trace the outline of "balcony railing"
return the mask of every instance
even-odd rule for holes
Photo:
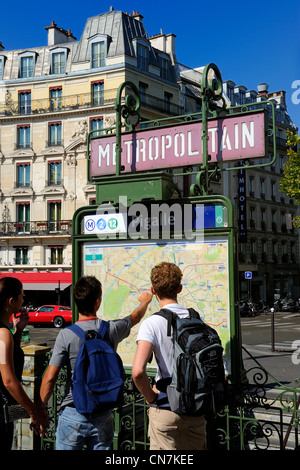
[[[20,107],[19,102],[11,101],[5,104],[0,104],[0,116],[10,116],[31,115],[62,112],[66,111],[97,107],[106,107],[104,106],[115,104],[117,93],[117,89],[108,89],[110,90],[105,90],[100,93],[85,93],[74,95],[63,96],[58,98],[48,98],[35,100],[31,99],[30,106]],[[184,113],[184,109],[183,107],[171,102],[145,93],[141,93],[141,106],[145,108],[153,109],[168,115],[179,115]]]
[[[141,102],[141,106],[171,115],[175,116],[180,115],[184,113],[184,107],[171,102],[168,100],[161,99],[151,95],[145,93],[141,93],[140,96]]]
[[[96,96],[92,93],[86,93],[64,96],[57,98],[32,99],[30,105],[26,107],[24,112],[24,107],[20,107],[19,102],[15,101],[10,101],[6,104],[0,104],[0,115],[8,116],[29,114],[31,115],[47,113],[60,112],[85,108],[90,107],[103,106],[116,103],[115,102],[117,94],[117,89],[111,89],[101,92],[101,99],[99,99],[99,95]]]
[[[56,221],[35,221],[13,222],[0,222],[0,235],[3,236],[7,235],[8,236],[21,235],[19,236],[30,235],[45,235],[52,234],[50,235],[61,234],[71,234],[72,230],[72,220],[58,220]]]

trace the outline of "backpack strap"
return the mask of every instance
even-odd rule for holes
[[[192,308],[189,308],[188,311],[190,315],[191,320],[193,318],[200,319],[200,317],[199,313]]]
[[[178,316],[173,312],[167,309],[162,308],[159,312],[154,313],[154,315],[159,315],[163,317],[167,320],[167,336],[171,336],[171,325],[172,327],[175,323]]]
[[[74,332],[82,341],[85,341],[86,335],[86,334],[88,330],[84,330],[77,325],[78,324],[74,324],[68,327],[68,328]],[[100,325],[98,332],[98,333],[102,340],[103,339],[108,329],[109,324],[107,321],[101,320]]]
[[[176,318],[179,316],[170,310],[162,308],[159,312],[154,313],[156,314],[154,315],[159,315],[165,318],[166,318],[167,322],[168,322],[167,327],[167,336],[171,336],[171,326],[174,326],[176,322]],[[194,310],[193,308],[189,308],[188,311],[191,319],[193,318],[200,319],[200,317],[199,313]]]
[[[85,334],[86,332],[81,328],[78,325],[74,324],[68,327],[71,331],[73,331],[83,342],[85,339]]]
[[[103,320],[101,320],[100,325],[98,332],[102,339],[104,339],[104,337],[107,332],[109,324],[107,321]]]

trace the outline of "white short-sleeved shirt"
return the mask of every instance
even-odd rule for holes
[[[152,344],[157,366],[156,381],[167,377],[171,377],[173,368],[173,352],[172,330],[171,331],[171,336],[167,336],[167,320],[159,315],[152,315],[141,323],[136,341],[143,340],[150,342]],[[188,310],[184,307],[176,303],[172,303],[165,306],[162,308],[170,310],[183,318],[190,316]],[[162,398],[166,395],[161,392],[159,397]]]

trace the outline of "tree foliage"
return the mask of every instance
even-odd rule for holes
[[[280,191],[288,195],[296,204],[300,204],[300,151],[296,149],[300,143],[300,137],[296,134],[291,131],[287,131],[287,138],[288,136],[287,145],[288,149],[287,150],[288,160],[285,164],[283,170],[283,176],[280,182]],[[294,219],[294,225],[300,228],[300,216],[296,216]]]

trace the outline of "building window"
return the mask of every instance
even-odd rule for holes
[[[57,52],[51,54],[51,73],[54,74],[61,74],[65,73],[66,57],[66,53],[64,52]]]
[[[50,88],[50,104],[51,110],[56,110],[60,108],[62,100],[62,87],[59,87],[55,88]]]
[[[244,105],[245,103],[245,92],[244,90],[240,90],[239,93],[239,97],[240,105]]]
[[[170,113],[171,109],[171,99],[172,95],[170,93],[166,92],[164,94],[164,110],[166,113]]]
[[[255,229],[255,209],[254,207],[250,207],[250,227],[251,229]]]
[[[260,196],[263,200],[265,197],[265,182],[262,178],[260,181]]]
[[[266,263],[267,261],[267,255],[266,246],[267,248],[266,240],[262,239],[264,240],[261,240],[261,259],[263,263]]]
[[[228,98],[230,101],[231,105],[233,105],[234,97],[234,87],[230,85],[227,85],[227,94]]]
[[[29,148],[31,147],[30,136],[30,127],[29,125],[23,126],[23,125],[17,127],[17,142],[18,148]]]
[[[163,58],[160,58],[160,74],[161,78],[168,79],[168,60]]]
[[[4,57],[0,57],[0,80],[4,79],[3,78],[4,66]]]
[[[15,252],[15,257],[16,261],[15,261],[17,265],[27,265],[28,263],[28,247],[16,247]]]
[[[254,195],[254,179],[252,175],[250,178],[249,176],[249,193],[250,197],[253,197]]]
[[[99,132],[93,132],[92,136],[95,137],[99,137],[104,133],[101,131],[103,128],[103,117],[95,117],[90,119],[90,129],[91,131],[95,131],[99,130]]]
[[[137,46],[137,67],[141,69],[146,71],[148,67],[147,50],[147,48],[139,44]]]
[[[146,103],[146,97],[148,85],[146,83],[140,82],[139,83],[139,94],[141,102],[142,103]]]
[[[283,173],[284,165],[284,157],[281,155],[280,154],[279,160],[279,164],[280,172]]]
[[[62,162],[60,161],[52,161],[54,162],[49,162],[48,167],[48,184],[49,186],[56,185],[61,185],[62,183]]]
[[[262,230],[266,230],[266,226],[265,213],[265,209],[261,209],[261,228]]]
[[[98,81],[96,82],[92,82],[92,102],[93,106],[99,106],[104,104],[104,82],[102,81]]]
[[[49,204],[49,215],[48,213],[49,219],[49,230],[52,231],[59,231],[60,229],[61,215],[61,201],[50,201]]]
[[[63,247],[61,246],[51,246],[50,249],[50,264],[63,264]]]
[[[275,181],[271,181],[271,198],[274,202],[276,199],[276,190],[275,192],[276,185]]]
[[[34,57],[32,56],[27,56],[25,57],[21,57],[20,60],[20,70],[19,74],[20,78],[28,78],[33,77],[34,73]]]
[[[30,230],[30,204],[28,203],[20,203],[18,204],[17,205],[17,224],[16,224],[18,233],[19,232],[29,232]]]
[[[31,90],[27,90],[23,91],[20,91],[19,94],[19,111],[21,115],[30,114],[31,112]]]
[[[91,57],[92,68],[97,68],[104,67],[105,65],[106,54],[105,53],[105,43],[103,40],[102,42],[92,43],[91,46],[91,51],[92,59]]]
[[[18,164],[17,167],[17,186],[20,187],[26,187],[30,186],[30,165],[29,163],[25,163],[23,164]]]
[[[62,145],[62,124],[60,120],[59,122],[57,122],[49,123],[49,146],[55,146]]]

